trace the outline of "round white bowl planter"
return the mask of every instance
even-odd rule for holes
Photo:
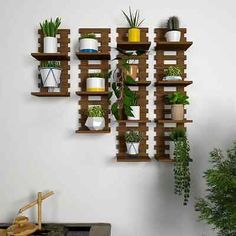
[[[105,91],[105,79],[101,77],[89,77],[91,78],[87,78],[87,85],[86,83],[87,91],[90,92],[101,92]]]
[[[179,42],[181,37],[181,32],[176,30],[172,30],[174,31],[168,31],[165,33],[165,37],[168,43],[169,42]]]
[[[91,52],[89,53],[94,52],[98,52],[98,43],[97,39],[89,38],[84,38],[79,40],[79,44],[80,52],[88,52],[86,53]]]
[[[90,130],[94,130],[98,131],[99,130],[103,130],[105,126],[105,121],[104,117],[88,117],[86,121],[85,126]]]
[[[48,87],[55,88],[59,87],[60,82],[61,70],[60,68],[43,67],[41,69],[40,67],[41,80],[42,78],[43,87]]]
[[[57,38],[55,37],[44,37],[44,53],[57,53]]]
[[[162,79],[167,81],[172,80],[182,80],[182,77],[180,76],[166,76]]]
[[[174,141],[170,141],[169,144],[169,156],[171,160],[174,160],[174,156],[175,146]]]
[[[139,153],[139,144],[141,143],[137,142],[138,143],[130,142],[126,142],[127,152],[127,154],[132,155],[138,155]]]
[[[171,107],[171,118],[174,120],[183,120],[184,118],[184,105],[182,104],[173,104]]]
[[[132,112],[134,116],[135,117],[128,116],[128,120],[140,120],[140,106],[130,106],[132,110]]]

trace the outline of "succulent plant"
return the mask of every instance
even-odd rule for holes
[[[144,19],[142,20],[139,19],[140,15],[139,10],[136,10],[134,13],[132,12],[130,6],[129,8],[129,15],[127,14],[122,10],[122,12],[124,15],[126,19],[130,26],[130,28],[137,28],[143,23]]]
[[[174,31],[179,30],[179,21],[178,17],[174,16],[169,18],[167,23],[167,27],[169,31]]]
[[[49,20],[45,20],[44,22],[40,23],[40,26],[42,31],[44,35],[44,37],[56,37],[57,31],[58,33],[58,29],[61,23],[61,18],[57,17],[55,21],[52,20],[52,18]]]
[[[88,116],[91,117],[104,117],[104,112],[103,108],[99,105],[95,105],[88,108]]]
[[[142,134],[138,131],[130,130],[132,131],[126,132],[125,137],[125,141],[128,143],[137,143],[141,141],[142,139]]]

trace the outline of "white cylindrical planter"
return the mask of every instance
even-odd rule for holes
[[[171,160],[174,160],[174,157],[175,145],[174,141],[170,141],[169,144],[169,156]]]
[[[103,130],[105,126],[105,121],[104,117],[88,117],[86,121],[85,126],[90,130]]]
[[[98,50],[98,43],[97,39],[89,38],[84,38],[79,40],[79,44],[80,52],[97,52]]]
[[[49,87],[54,88],[59,87],[60,82],[61,70],[60,68],[50,68],[42,67],[44,68],[40,68],[40,72],[43,85],[43,87]]]
[[[130,142],[126,142],[127,152],[127,154],[132,155],[138,155],[139,153],[139,144],[141,143],[137,142],[139,143]]]
[[[101,92],[105,91],[105,79],[100,77],[89,77],[91,78],[87,78],[87,85],[86,85],[88,93],[89,92]]]
[[[173,104],[171,107],[171,118],[174,120],[183,120],[184,118],[184,105],[182,104]]]
[[[140,106],[130,106],[132,110],[132,112],[134,116],[135,117],[128,116],[128,120],[140,120]]]
[[[57,38],[55,37],[44,37],[44,53],[57,53]]]
[[[173,30],[175,31],[169,31],[165,33],[165,37],[168,43],[169,42],[179,42],[181,37],[181,32],[176,30],[177,31]]]
[[[180,76],[166,76],[162,79],[164,80],[168,80],[166,81],[171,80],[182,80],[182,77]]]

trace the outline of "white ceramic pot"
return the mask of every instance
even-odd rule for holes
[[[40,72],[43,85],[43,87],[50,87],[54,88],[59,87],[60,82],[61,70],[60,68],[54,68],[42,67],[41,69],[40,67]]]
[[[57,38],[55,37],[44,37],[44,53],[57,53]]]
[[[166,76],[162,79],[165,80],[182,80],[182,77],[180,76]]]
[[[138,143],[131,142],[131,143],[126,142],[127,152],[127,154],[132,155],[138,155],[139,153],[139,143],[140,145],[139,141]]]
[[[105,80],[104,78],[96,77],[89,77],[91,78],[87,78],[86,85],[88,93],[89,92],[101,92],[105,91]]]
[[[128,120],[140,120],[140,106],[131,106],[132,112],[134,116],[135,117],[128,116]]]
[[[168,43],[169,42],[179,42],[181,37],[181,32],[179,31],[169,31],[165,33],[165,37]]]
[[[98,43],[97,39],[89,38],[84,38],[79,40],[79,44],[80,52],[97,52],[98,50]]]
[[[171,107],[171,118],[174,120],[183,120],[184,118],[184,105],[182,104],[173,104]]]
[[[170,141],[169,144],[169,156],[171,160],[174,160],[174,156],[175,146],[174,141]]]
[[[103,130],[105,126],[105,121],[104,117],[88,117],[86,121],[85,126],[90,130]]]

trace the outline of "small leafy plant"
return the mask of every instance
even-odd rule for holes
[[[139,97],[135,91],[132,97],[132,99],[130,103],[130,106],[137,106],[138,104],[138,99]]]
[[[46,20],[42,23],[40,23],[40,26],[43,33],[44,37],[56,37],[57,33],[58,33],[58,29],[61,23],[61,18],[57,17],[55,21],[52,20],[52,17],[50,20]]]
[[[178,17],[174,16],[169,18],[167,23],[167,27],[169,31],[178,31],[179,29],[179,21]]]
[[[82,34],[80,37],[80,39],[83,39],[87,38],[96,39],[96,35],[93,33],[88,33],[86,34]]]
[[[177,194],[184,197],[184,205],[187,205],[189,196],[190,194],[190,179],[191,181],[190,175],[189,164],[192,160],[189,155],[190,149],[188,140],[186,134],[185,130],[180,128],[176,128],[171,132],[170,137],[172,141],[174,141],[175,146],[174,153],[174,161],[175,159],[174,168],[175,190],[175,194]]]
[[[196,210],[200,212],[199,219],[205,221],[209,224],[213,226],[218,232],[219,236],[236,236],[236,140],[231,148],[227,152],[227,156],[224,156],[220,149],[214,149],[210,154],[210,162],[213,166],[205,172],[203,177],[206,179],[207,187],[207,195],[203,198],[199,198],[195,206]]]
[[[139,19],[140,15],[139,9],[138,11],[137,9],[134,13],[131,11],[131,7],[129,7],[129,12],[127,15],[122,9],[122,12],[124,15],[131,29],[132,28],[139,28],[139,26],[143,23],[144,19],[142,20]]]
[[[169,66],[168,68],[164,70],[165,76],[180,76],[182,75],[182,71],[181,71],[180,67],[176,66]]]
[[[92,106],[88,108],[88,116],[91,117],[104,117],[104,111],[102,107],[98,105],[94,105],[96,106]]]
[[[142,139],[143,138],[141,133],[138,131],[130,130],[132,131],[126,132],[125,137],[125,141],[128,143],[139,143]]]
[[[60,68],[60,62],[58,61],[42,61],[41,64],[41,68]]]
[[[181,104],[185,105],[189,104],[188,98],[189,98],[188,96],[180,92],[175,92],[167,96],[167,99],[170,104]]]
[[[90,73],[88,74],[88,78],[95,77],[103,78],[108,79],[110,77],[110,73],[104,72],[100,72],[96,73]]]

